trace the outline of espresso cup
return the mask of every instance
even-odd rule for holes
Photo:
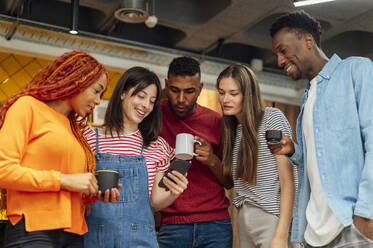
[[[200,141],[195,140],[193,135],[188,133],[180,133],[176,135],[176,139],[175,154],[176,158],[184,160],[191,160],[193,157],[198,155],[194,153],[194,144],[197,143],[201,145],[202,145]]]
[[[112,188],[116,188],[118,184],[119,177],[119,173],[118,171],[110,170],[98,170],[95,175],[97,179],[98,183],[99,190],[101,191],[103,198],[106,191],[107,190],[111,191]]]
[[[267,143],[272,144],[277,144],[281,141],[282,137],[282,131],[280,130],[266,130],[266,136],[265,134],[267,142]]]

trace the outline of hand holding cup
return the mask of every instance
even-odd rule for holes
[[[267,130],[266,133],[267,145],[270,150],[272,154],[281,155],[286,155],[291,156],[294,154],[295,150],[294,145],[292,141],[289,136],[285,135],[282,134],[281,130]],[[279,131],[279,132],[275,132],[275,134],[271,131]],[[281,137],[278,133],[281,132]]]
[[[282,132],[281,130],[277,130],[273,129],[271,130],[266,130],[266,132],[265,136],[268,144],[274,145],[279,144],[282,138]]]
[[[213,148],[209,142],[203,138],[197,136],[194,138],[200,142],[200,144],[196,146],[196,152],[198,155],[196,158],[196,159],[204,164],[208,165],[209,167],[213,167],[219,164],[220,164],[220,160],[215,154]]]
[[[184,160],[191,160],[194,156],[198,156],[199,155],[194,152],[194,144],[197,143],[200,145],[202,145],[201,141],[196,140],[192,134],[186,133],[180,133],[176,135],[176,137],[175,154],[176,158]]]
[[[115,203],[116,201],[120,199],[120,194],[117,188],[120,188],[121,186],[122,185],[118,184],[119,178],[119,173],[118,171],[110,170],[99,170],[97,171],[96,172],[96,176],[98,183],[98,188],[100,193],[99,195],[99,199],[104,201],[106,203],[110,201],[111,203]]]

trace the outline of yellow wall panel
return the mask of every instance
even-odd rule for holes
[[[39,58],[36,58],[37,64],[38,62],[40,66],[43,67],[47,66],[47,63],[48,65],[51,61],[52,60],[47,60]]]
[[[108,100],[109,100],[114,90],[115,86],[113,83],[109,83],[105,92],[103,96],[103,99]]]
[[[0,102],[3,102],[7,98],[13,95],[23,89],[26,85],[32,78],[38,72],[44,67],[52,61],[39,58],[17,55],[9,53],[0,53],[0,84],[5,80],[7,80],[4,84],[0,85],[0,98]],[[107,91],[105,92],[104,99],[109,99],[114,89],[117,82],[123,73],[120,72],[108,71],[110,81],[108,87]]]
[[[35,60],[33,61],[31,61],[33,62],[29,64],[24,67],[24,69],[30,76],[31,77],[32,77],[42,68],[40,64]]]
[[[12,55],[8,53],[6,53],[0,52],[0,62],[4,60],[10,56]]]
[[[11,56],[1,62],[1,65],[6,72],[11,75],[12,74],[21,69],[21,65],[15,60],[14,56]]]
[[[0,83],[1,83],[9,77],[8,73],[5,72],[4,69],[2,69],[1,65],[0,68]]]
[[[23,89],[26,85],[31,79],[31,78],[28,73],[25,70],[21,70],[19,71],[13,75],[12,76],[13,81],[16,83],[19,89]]]
[[[214,90],[204,89],[202,89],[201,93],[197,101],[197,103],[203,106],[211,109],[219,113],[222,113],[220,105],[218,99],[218,92]]]
[[[111,96],[113,92],[118,81],[122,75],[122,73],[116,72],[108,71],[109,79],[109,85],[108,83],[107,89],[103,97],[103,99],[107,100],[110,99]]]
[[[22,66],[24,66],[30,63],[34,58],[26,56],[18,55],[14,55],[15,58],[18,63]]]
[[[1,107],[1,103],[5,102],[8,98],[7,95],[5,95],[0,89],[0,105]]]
[[[110,79],[110,83],[113,83],[115,86],[117,82],[120,78],[124,72],[123,73],[119,72],[116,72],[108,71],[109,79]]]
[[[12,78],[5,83],[0,84],[0,89],[9,97],[10,97],[19,92],[21,90]]]

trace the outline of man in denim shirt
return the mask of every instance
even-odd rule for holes
[[[292,240],[296,242],[305,242],[307,247],[373,247],[373,110],[373,64],[371,60],[360,57],[350,57],[342,61],[335,53],[329,60],[320,48],[320,24],[303,11],[297,11],[281,17],[271,26],[272,50],[277,58],[278,64],[294,81],[302,78],[310,80],[307,86],[301,104],[301,110],[297,123],[297,145],[284,135],[280,145],[268,145],[274,154],[287,154],[293,163],[299,166],[299,184],[292,228]]]

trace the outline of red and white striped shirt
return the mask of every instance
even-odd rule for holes
[[[148,147],[144,148],[143,155],[145,155],[148,172],[148,176],[149,194],[151,194],[152,187],[154,183],[155,176],[157,172],[164,172],[169,168],[170,162],[174,156],[174,150],[162,137],[158,137],[158,139],[152,142]],[[139,130],[131,134],[118,136],[116,135],[111,136],[110,134],[106,135],[99,132],[99,152],[116,155],[127,155],[131,156],[140,155],[143,142],[142,136]],[[93,152],[96,152],[96,133],[94,127],[88,126],[83,130],[83,134],[91,148]]]

